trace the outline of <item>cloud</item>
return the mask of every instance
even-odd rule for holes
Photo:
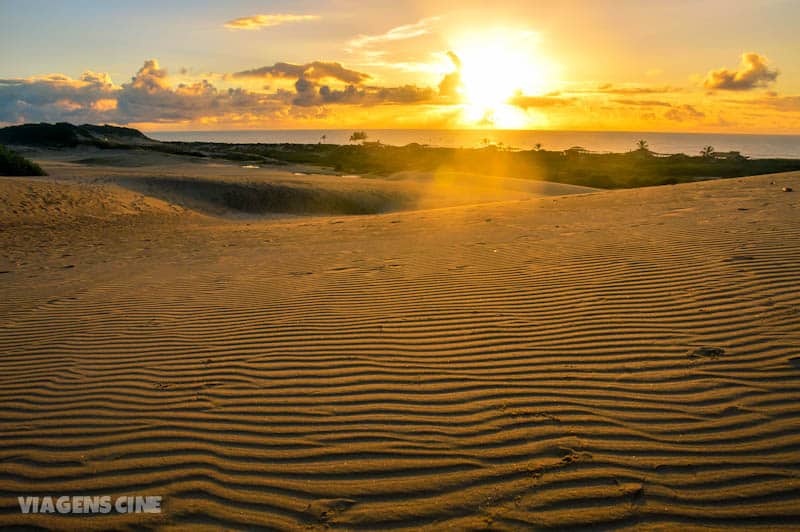
[[[130,87],[152,93],[167,88],[167,71],[160,68],[158,61],[154,59],[150,59],[145,61],[143,65],[137,73],[131,80]]]
[[[462,64],[460,58],[452,51],[448,51],[447,55],[455,67],[454,71],[444,75],[438,86],[439,94],[445,97],[455,97],[459,96],[463,88],[461,73]]]
[[[724,100],[728,103],[740,105],[764,107],[779,111],[790,112],[800,112],[800,95],[779,95],[773,92],[769,92],[760,97],[745,99],[735,99]]]
[[[107,73],[97,73],[90,71],[86,71],[80,76],[80,81],[101,86],[112,86],[113,82],[110,75]]]
[[[0,80],[0,122],[66,121],[81,122],[111,122],[116,123],[189,121],[212,114],[223,115],[227,113],[264,112],[280,106],[280,102],[270,102],[269,96],[236,88],[219,90],[206,80],[188,84],[170,85],[167,71],[161,68],[155,59],[146,61],[130,82],[117,86],[113,84],[109,75],[104,73],[86,72],[78,79],[56,74],[25,79]]]
[[[391,69],[407,73],[421,74],[436,74],[440,72],[441,67],[437,64],[421,61],[398,61],[376,60],[367,60],[369,61],[359,63],[359,65],[380,68]]]
[[[90,108],[95,111],[102,112],[114,110],[118,108],[118,101],[113,98],[105,98],[103,99],[99,99],[94,101],[90,103]]]
[[[196,82],[173,84],[167,71],[154,59],[148,59],[127,83],[115,86],[108,74],[87,71],[77,80],[61,74],[53,74],[24,79],[0,79],[0,121],[13,123],[42,121],[55,122],[60,121],[128,124],[133,123],[174,123],[200,121],[208,123],[290,118],[294,116],[317,117],[326,115],[325,107],[335,105],[372,106],[390,104],[450,103],[441,98],[435,88],[410,85],[390,87],[365,85],[369,75],[347,69],[338,64],[318,61],[301,65],[281,63],[247,72],[242,77],[271,75],[295,79],[294,88],[257,92],[238,87],[220,89],[205,79]],[[335,80],[340,86],[331,86],[327,80]]]
[[[275,95],[288,104],[303,107],[343,104],[368,106],[384,104],[411,104],[432,102],[442,94],[432,88],[413,85],[406,85],[394,87],[384,87],[365,85],[371,76],[365,73],[349,69],[336,62],[315,61],[305,64],[277,63],[255,69],[238,72],[231,75],[232,78],[257,78],[266,77],[295,79],[294,92],[279,89]],[[343,87],[332,87],[327,81],[334,80],[347,84]],[[451,54],[455,64],[460,64],[456,55]]]
[[[316,20],[321,17],[314,15],[277,14],[259,14],[248,17],[244,17],[231,20],[225,23],[223,27],[236,30],[255,30],[267,27],[271,27],[289,23]]]
[[[272,65],[234,73],[231,77],[238,78],[259,78],[266,77],[289,78],[303,78],[317,81],[327,78],[335,79],[346,83],[359,84],[369,79],[371,75],[346,68],[338,62],[315,61],[301,65],[281,62]]]
[[[375,91],[374,95],[377,100],[383,103],[388,103],[407,104],[429,102],[434,100],[438,93],[433,89],[429,87],[418,87],[415,85],[404,85],[396,87],[384,87]]]
[[[623,99],[614,99],[613,102],[621,105],[636,106],[646,106],[644,107],[661,106],[670,107],[673,105],[668,102],[657,100],[645,100]]]
[[[530,108],[543,108],[569,105],[574,102],[574,98],[566,98],[556,95],[528,96],[521,93],[518,93],[510,99],[508,103],[526,110]]]
[[[770,83],[775,81],[779,73],[777,70],[771,70],[767,67],[768,62],[767,58],[756,53],[751,52],[742,54],[740,64],[737,70],[731,70],[723,68],[710,71],[704,81],[704,87],[713,90],[717,89],[721,90],[744,91],[766,86]]]
[[[431,33],[431,27],[435,22],[439,21],[441,17],[429,17],[412,24],[402,25],[391,29],[383,34],[371,35],[360,35],[352,39],[348,42],[348,46],[352,49],[357,49],[367,47],[375,44],[394,41],[410,39]]]
[[[292,105],[303,107],[331,104],[369,105],[392,104],[414,104],[433,101],[438,93],[430,87],[418,87],[414,85],[406,85],[398,87],[357,87],[353,85],[349,85],[342,89],[333,89],[327,85],[320,85],[301,77],[295,84],[296,94],[290,95]]]
[[[650,108],[649,112],[642,113],[640,117],[645,120],[655,120],[657,117],[652,108],[657,107],[664,107],[669,108],[663,113],[663,118],[671,121],[678,122],[698,121],[705,118],[706,114],[698,110],[693,106],[688,104],[674,104],[669,102],[658,100],[618,99],[613,99],[612,102],[626,107],[639,108]]]
[[[679,122],[692,121],[696,121],[705,117],[705,113],[699,111],[692,106],[687,104],[686,104],[673,107],[664,113],[664,118],[668,120]]]
[[[89,116],[97,113],[91,106],[111,106],[108,102],[101,104],[95,102],[114,99],[119,87],[115,87],[108,74],[99,74],[87,71],[78,79],[72,79],[61,74],[52,74],[24,79],[0,79],[0,121],[7,122],[36,121],[55,121],[69,119],[80,114],[80,110],[88,110]]]
[[[599,94],[630,95],[653,94],[662,94],[680,92],[681,89],[669,86],[626,86],[620,87],[607,83],[598,86],[592,89],[582,89],[569,91],[569,92]]]
[[[793,96],[777,96],[763,100],[763,103],[768,106],[778,110],[793,112],[800,112],[800,95],[795,95]]]
[[[196,119],[212,114],[220,114],[264,111],[271,108],[268,96],[238,88],[220,90],[206,80],[188,84],[182,83],[173,87],[168,82],[167,71],[160,68],[157,60],[147,60],[129,83],[123,84],[117,96],[117,108],[113,114],[115,120],[121,123],[187,121]]]

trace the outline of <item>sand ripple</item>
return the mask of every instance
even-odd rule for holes
[[[779,188],[797,178],[781,176],[775,186],[771,177],[377,216],[177,229],[167,226],[138,231],[117,248],[111,246],[65,272],[35,274],[53,280],[46,291],[21,287],[31,273],[23,267],[9,273],[0,329],[0,524],[77,528],[202,527],[236,529],[519,529],[586,527],[691,527],[795,528],[800,525],[800,329],[800,213],[796,199]],[[21,516],[17,509],[17,494],[162,494],[164,514],[79,517]],[[160,244],[148,252],[133,252],[148,238]]]

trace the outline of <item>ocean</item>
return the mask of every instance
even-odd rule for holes
[[[719,152],[736,151],[753,158],[800,158],[800,135],[763,135],[684,133],[632,132],[539,131],[523,130],[415,130],[395,129],[391,130],[365,130],[369,140],[392,145],[405,145],[413,142],[435,146],[450,147],[480,147],[489,142],[519,149],[532,149],[537,143],[547,150],[561,150],[576,146],[599,152],[623,152],[635,149],[635,142],[642,138],[649,143],[650,150],[659,153],[683,153],[696,156],[703,147],[711,145]],[[145,132],[153,138],[165,141],[200,141],[234,143],[316,143],[322,141],[326,143],[347,144],[353,129],[343,130],[254,130],[222,131]]]

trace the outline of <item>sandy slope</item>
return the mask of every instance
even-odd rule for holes
[[[239,220],[199,214],[115,184],[91,185],[107,194],[114,213],[55,224],[42,217],[36,224],[8,207],[20,180],[2,180],[5,202],[0,272],[0,524],[84,528],[184,528],[501,529],[592,526],[644,528],[798,528],[800,519],[800,196],[780,189],[798,185],[797,173],[586,195],[548,197],[372,215]],[[163,495],[163,514],[74,517],[20,516],[17,494],[124,494]],[[90,184],[25,183],[25,187],[86,187]],[[124,209],[131,193],[140,210]]]

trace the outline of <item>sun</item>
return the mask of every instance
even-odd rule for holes
[[[465,117],[468,122],[504,128],[514,128],[523,127],[530,122],[525,111],[509,104],[509,100],[518,93],[533,95],[544,94],[549,84],[549,66],[536,48],[536,33],[498,29],[488,33],[467,35],[454,44],[454,52],[460,63],[461,91],[465,106]]]
[[[471,47],[456,52],[462,62],[461,79],[465,97],[469,103],[480,106],[491,107],[506,103],[517,91],[538,91],[543,85],[540,71],[532,58],[507,47],[505,43],[495,42],[491,43],[478,43]]]

